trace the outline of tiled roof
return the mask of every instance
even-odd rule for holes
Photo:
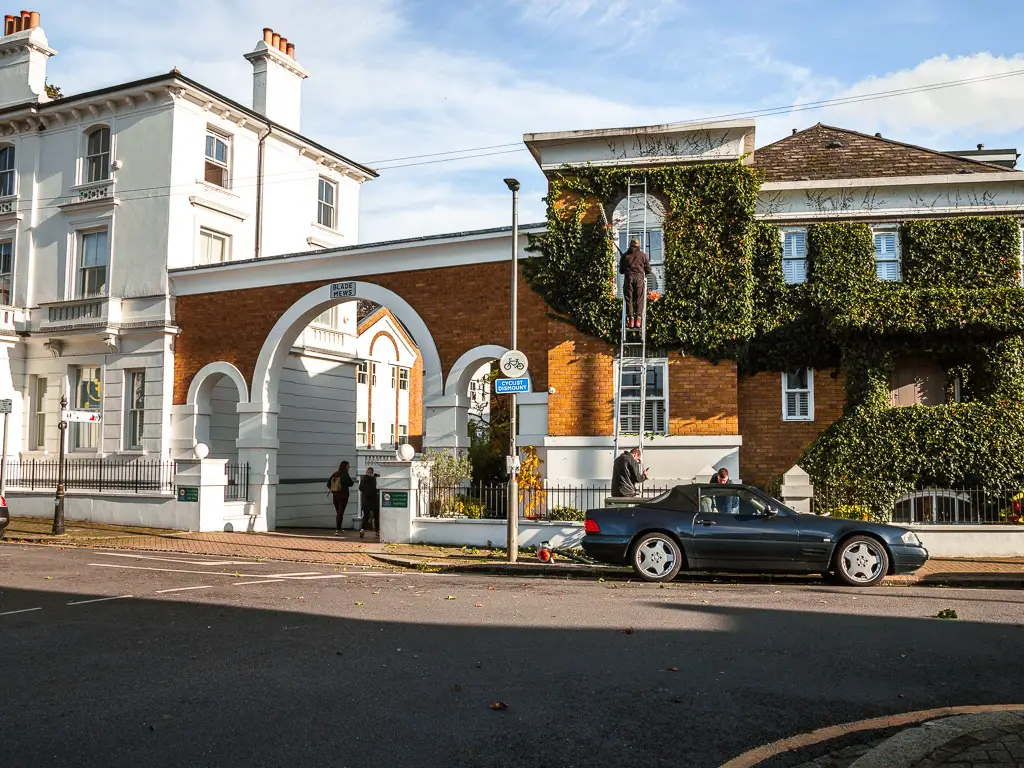
[[[813,126],[755,151],[752,166],[764,172],[766,181],[791,181],[978,173],[1007,172],[1007,168],[950,155],[942,152],[818,123]]]

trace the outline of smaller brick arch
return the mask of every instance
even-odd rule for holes
[[[239,402],[249,402],[249,389],[244,377],[237,367],[227,362],[214,362],[206,365],[195,375],[190,384],[186,401],[187,405],[205,405],[204,401],[209,398],[209,393],[216,381],[216,377],[221,375],[225,376],[235,384],[239,395]]]
[[[375,334],[370,343],[369,348],[369,354],[372,355],[375,344],[381,337],[385,338],[391,342],[395,350],[396,358],[400,358],[401,354],[397,342],[389,332],[385,331],[380,331]]]
[[[468,390],[469,382],[473,375],[483,364],[498,359],[508,351],[507,347],[499,345],[481,345],[467,351],[456,361],[448,375],[445,387],[445,396],[465,396]],[[532,389],[532,379],[529,372],[525,375],[531,379],[531,391]]]

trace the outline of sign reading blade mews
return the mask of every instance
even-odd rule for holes
[[[355,282],[349,282],[331,283],[331,298],[351,298],[356,296]]]

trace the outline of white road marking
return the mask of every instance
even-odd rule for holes
[[[347,578],[349,574],[328,574],[324,575],[295,576],[288,580],[315,580],[330,579]]]
[[[99,567],[154,571],[154,572],[187,573],[195,574],[234,577],[235,573],[219,571],[208,571],[177,569],[158,568],[154,567],[134,566],[106,563],[89,563],[88,566]],[[319,572],[301,572],[303,573],[281,574],[256,574],[238,573],[239,576],[252,578],[275,577],[285,577],[310,576],[319,575]]]
[[[42,610],[42,607],[34,607],[36,608],[31,608],[12,611],[1,613],[0,612],[0,616],[5,616],[18,614],[36,611]]]
[[[122,595],[120,596],[115,596],[77,601],[68,602],[67,605],[72,606],[114,600],[132,598],[134,595]]]
[[[161,590],[156,591],[155,594],[161,594],[178,592],[182,591],[197,590],[213,588],[212,586],[191,586],[189,587],[184,587]]]
[[[132,554],[103,552],[94,552],[95,555],[113,557],[130,558],[146,560],[161,561],[195,565],[221,565],[225,566],[236,565],[262,565],[266,563],[249,560],[245,561],[207,560],[191,560],[178,558],[162,557]]]
[[[279,582],[285,582],[290,580],[288,579],[280,578],[278,579],[261,579],[256,581],[242,582],[234,582],[233,586],[240,586],[258,584],[263,584]]]

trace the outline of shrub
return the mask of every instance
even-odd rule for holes
[[[581,522],[585,521],[585,511],[579,509],[572,506],[557,506],[550,511],[549,518],[552,521]]]

